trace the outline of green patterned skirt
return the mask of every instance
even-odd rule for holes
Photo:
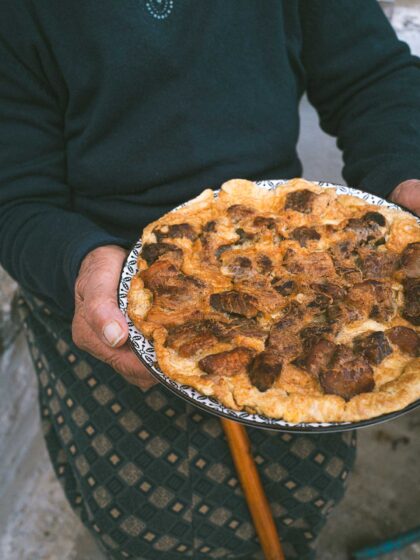
[[[39,401],[46,444],[56,474],[72,507],[85,525],[94,535],[107,556],[112,559],[164,560],[263,559],[260,548],[219,420],[180,399],[158,384],[145,392],[130,384],[110,367],[77,348],[72,342],[70,324],[55,316],[44,303],[26,293],[20,298],[19,306],[39,383]],[[275,519],[287,559],[315,559],[315,538],[325,523],[327,515],[343,495],[348,474],[354,463],[356,440],[354,432],[323,435],[294,435],[248,428],[254,455]]]

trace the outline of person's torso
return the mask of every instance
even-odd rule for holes
[[[295,150],[298,134],[298,101],[302,93],[304,78],[299,56],[300,36],[297,3],[274,0],[240,2],[224,0],[201,1],[189,0],[103,0],[79,0],[72,2],[38,4],[39,17],[49,44],[50,64],[45,64],[48,79],[62,98],[67,156],[67,179],[72,192],[73,207],[112,231],[129,236],[163,212],[209,187],[218,187],[222,181],[233,177],[256,178],[292,177],[302,171]]]

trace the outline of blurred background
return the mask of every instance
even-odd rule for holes
[[[0,528],[0,560],[104,560],[95,543],[68,506],[50,465],[44,445],[38,411],[35,377],[15,310],[13,298],[17,286],[0,267]],[[345,499],[335,510],[319,540],[319,560],[346,560],[350,551],[397,534],[420,524],[420,485],[419,480],[420,434],[420,411],[374,428],[366,428],[359,432],[358,460]],[[341,169],[342,161],[334,140],[319,129],[318,117],[305,98],[301,102],[301,134],[298,148],[304,167],[304,177],[311,180],[323,180],[342,183]],[[409,44],[414,54],[420,55],[420,0],[382,0],[381,4],[400,38]],[[420,541],[398,553],[382,556],[383,560],[420,560]]]

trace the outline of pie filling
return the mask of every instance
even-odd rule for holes
[[[368,204],[355,197],[337,195],[334,189],[325,189],[303,180],[294,180],[272,191],[266,191],[247,181],[235,180],[224,184],[218,197],[207,191],[180,210],[169,213],[145,228],[137,278],[132,283],[129,295],[129,315],[139,329],[154,340],[160,366],[166,374],[215,396],[225,403],[236,408],[302,421],[352,419],[368,417],[399,408],[420,397],[420,227],[409,214]],[[410,396],[397,396],[402,390]]]

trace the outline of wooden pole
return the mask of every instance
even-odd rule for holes
[[[285,560],[274,520],[272,514],[270,506],[266,496],[253,458],[251,453],[249,437],[244,426],[239,423],[223,418],[221,420],[229,445],[237,473],[243,489],[255,528],[257,534],[266,560]]]

